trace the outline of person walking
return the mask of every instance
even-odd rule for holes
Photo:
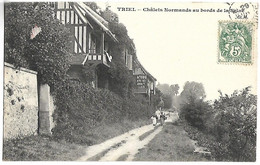
[[[166,118],[165,114],[162,112],[161,111],[160,118],[160,124],[163,125]]]
[[[160,118],[161,112],[158,108],[155,113],[155,114],[157,118],[157,124],[160,120]]]
[[[153,126],[156,126],[157,120],[157,118],[154,114],[151,118],[152,120]]]

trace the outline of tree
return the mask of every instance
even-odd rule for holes
[[[51,87],[60,81],[63,81],[66,76],[66,72],[70,66],[69,63],[71,55],[69,52],[70,42],[70,38],[71,36],[69,30],[63,25],[57,19],[53,18],[53,9],[46,3],[5,3],[5,61],[13,64],[17,67],[25,67],[34,70],[38,72],[38,79],[40,83],[48,83]],[[30,38],[31,31],[36,26],[41,28],[41,31],[34,38]]]
[[[95,2],[83,2],[84,4],[88,6],[94,11],[99,14],[102,14],[100,13],[101,9]]]
[[[202,99],[200,100],[191,100],[191,102],[184,104],[181,107],[181,111],[180,115],[182,119],[183,117],[187,122],[193,126],[199,128],[197,129],[201,130],[205,128],[205,123],[208,112],[211,112],[212,107],[211,107],[209,103],[204,101]]]
[[[170,85],[168,84],[158,84],[157,87],[163,94],[167,95],[176,96],[179,92],[178,93],[179,87],[179,85],[177,84]]]
[[[202,129],[205,127],[204,120],[204,118],[207,113],[211,108],[208,102],[204,102],[205,94],[204,88],[202,83],[192,82],[187,81],[184,86],[183,90],[180,95],[181,102],[180,109],[181,109],[180,113],[180,117],[183,118],[189,123],[193,126],[198,127],[196,128]]]
[[[198,100],[199,100],[203,99],[202,100],[206,97],[204,87],[202,83],[193,82],[193,81],[191,82],[187,81],[184,86],[183,90],[180,95],[183,103],[189,103],[194,102]]]
[[[164,103],[164,108],[168,109],[172,108],[172,106],[173,100],[171,95],[165,95],[165,93],[162,97],[162,99]]]
[[[179,91],[179,85],[177,84],[172,85],[170,86],[171,92],[172,92],[174,96],[177,96],[179,92],[178,89]]]
[[[230,96],[226,95],[223,96],[220,91],[220,98],[214,102],[214,108],[216,112],[214,124],[216,122],[214,134],[218,141],[220,145],[213,147],[217,151],[216,155],[217,159],[223,160],[244,161],[255,161],[256,155],[256,124],[257,102],[257,96],[249,93],[250,91],[250,87],[246,87],[246,88],[240,91],[234,91]]]
[[[174,98],[176,99],[176,97],[179,92],[178,93],[179,87],[179,85],[177,84],[170,85],[168,84],[158,84],[157,87],[163,94],[162,99],[164,103],[164,108],[167,108],[168,109],[173,107]],[[175,104],[176,102],[176,101],[175,99]]]
[[[171,89],[169,85],[170,84],[158,84],[157,87],[164,95],[171,95],[172,94]]]

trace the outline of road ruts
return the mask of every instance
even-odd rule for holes
[[[129,161],[133,160],[135,155],[139,152],[139,150],[143,148],[162,130],[162,126],[157,126],[155,127],[151,124],[134,129],[128,132],[108,140],[102,143],[88,147],[86,151],[85,155],[78,159],[78,161]],[[177,119],[174,118],[175,115],[171,115],[166,121],[167,122],[172,122]],[[144,138],[140,138],[143,134]]]

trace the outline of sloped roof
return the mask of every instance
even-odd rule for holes
[[[146,75],[155,81],[157,81],[157,79],[150,74],[142,65],[136,57],[134,60],[142,69]]]
[[[111,37],[115,42],[119,42],[118,41],[115,36],[108,28],[108,22],[105,20],[99,15],[89,7],[82,2],[75,2],[73,6],[74,6],[75,10],[78,12],[80,17],[84,17],[81,19],[86,23],[90,24],[86,18],[86,16],[90,17],[93,21],[105,31],[107,35]]]

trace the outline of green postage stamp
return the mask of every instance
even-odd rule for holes
[[[253,60],[253,54],[254,42],[253,38],[254,28],[254,23],[252,22],[230,21],[219,21],[219,25],[218,42],[218,62],[220,63],[241,64],[252,64]]]

